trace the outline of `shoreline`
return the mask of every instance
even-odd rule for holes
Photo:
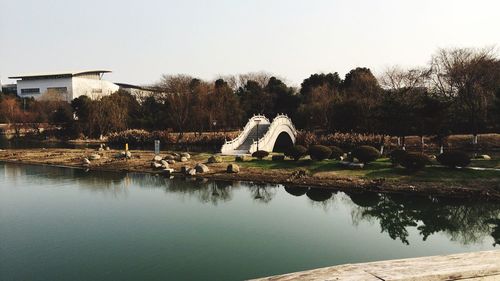
[[[281,184],[287,186],[328,189],[346,192],[361,192],[394,193],[423,196],[430,196],[467,199],[476,199],[500,201],[500,190],[496,189],[499,184],[498,179],[478,182],[474,180],[463,182],[431,181],[418,181],[396,180],[381,178],[370,179],[357,177],[324,177],[316,175],[296,176],[296,172],[300,167],[293,169],[269,169],[245,166],[245,162],[226,161],[221,163],[206,164],[207,154],[193,154],[192,158],[186,162],[170,165],[174,170],[173,177],[187,177],[202,179],[226,181],[241,181],[259,184]],[[155,174],[163,174],[162,170],[154,170],[150,165],[154,152],[131,150],[133,156],[131,160],[116,159],[112,156],[120,151],[114,150],[97,152],[95,149],[86,149],[12,149],[0,151],[0,162],[15,164],[41,165],[65,168],[73,168],[86,169],[94,171],[121,172],[133,172]],[[192,167],[197,163],[204,163],[210,168],[209,172],[192,176],[187,176],[179,172],[181,166],[187,165]],[[100,160],[94,161],[88,166],[83,165],[83,157],[99,152],[103,156]],[[242,170],[238,173],[226,173],[226,166],[231,163],[239,164]]]

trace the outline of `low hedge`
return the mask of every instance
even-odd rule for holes
[[[396,165],[401,164],[402,159],[408,154],[407,151],[406,151],[402,149],[396,149],[391,152],[389,156],[390,156],[390,160],[392,164]]]
[[[328,159],[332,153],[332,150],[329,148],[325,146],[321,145],[313,145],[309,147],[309,154],[312,160],[321,161],[325,159]]]
[[[328,159],[331,159],[340,160],[340,158],[344,155],[344,151],[340,148],[336,146],[331,146],[329,147],[332,152]]]
[[[437,156],[437,161],[442,165],[454,168],[459,167],[464,167],[468,166],[471,162],[471,160],[470,156],[466,153],[462,151],[449,151],[441,154]]]
[[[260,160],[268,156],[269,156],[269,152],[261,150],[257,151],[256,150],[253,154],[252,152],[252,157],[256,158]]]
[[[375,148],[371,146],[360,146],[352,151],[351,155],[356,158],[361,162],[365,164],[369,163],[374,161],[380,157],[380,155],[379,151]]]
[[[405,155],[401,157],[399,164],[405,168],[412,171],[415,171],[423,169],[428,164],[429,164],[430,160],[427,155],[419,153],[405,153]]]
[[[296,161],[303,157],[307,154],[307,148],[301,145],[296,145],[291,147],[285,151],[285,156],[291,158]]]

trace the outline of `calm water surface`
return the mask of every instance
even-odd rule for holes
[[[500,240],[500,208],[498,204],[389,195],[331,192],[242,183],[209,182],[174,180],[142,174],[87,172],[81,170],[49,167],[0,164],[0,280],[239,280],[339,264],[493,249]]]

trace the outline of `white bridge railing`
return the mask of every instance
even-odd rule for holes
[[[257,146],[261,150],[265,150],[271,152],[273,148],[277,138],[279,134],[283,132],[287,132],[292,139],[292,142],[295,143],[295,139],[297,135],[297,131],[294,125],[289,117],[285,114],[278,114],[273,120],[270,126],[264,136],[258,140],[253,142],[249,150],[250,153],[257,151]]]
[[[225,141],[224,145],[222,146],[221,151],[223,154],[228,153],[230,153],[238,148],[246,139],[252,128],[257,125],[257,121],[259,121],[259,124],[270,124],[270,122],[268,118],[263,115],[253,115],[255,116],[251,117],[243,129],[243,131],[234,139],[229,141]]]

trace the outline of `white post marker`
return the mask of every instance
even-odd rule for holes
[[[154,143],[155,154],[157,155],[160,154],[160,140],[155,140]]]

